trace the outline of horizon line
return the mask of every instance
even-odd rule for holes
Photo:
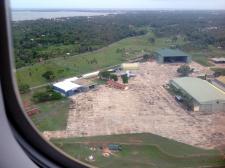
[[[40,10],[38,11],[44,10],[42,11],[51,10],[112,10],[129,11],[225,11],[225,9],[199,9],[201,8],[197,9],[185,8],[181,9],[183,8],[11,8],[12,11],[20,10],[21,11],[32,10],[36,11],[34,10]]]

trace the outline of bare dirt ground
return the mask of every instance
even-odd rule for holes
[[[129,80],[129,89],[125,91],[114,89],[103,85],[97,90],[84,93],[71,97],[71,105],[68,118],[67,129],[64,131],[44,132],[43,134],[45,138],[62,138],[78,136],[85,136],[108,135],[116,134],[139,133],[152,133],[181,142],[192,145],[205,148],[213,148],[221,143],[225,138],[225,128],[221,119],[222,116],[225,122],[225,114],[221,113],[208,114],[189,112],[182,108],[167,91],[163,86],[165,84],[170,80],[178,76],[176,70],[181,65],[160,65],[154,62],[140,63],[140,69],[135,72],[137,76]],[[193,76],[209,72],[208,68],[206,68],[194,62],[190,66],[198,70]]]

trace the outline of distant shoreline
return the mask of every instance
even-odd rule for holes
[[[181,10],[175,9],[174,10],[168,9],[144,9],[140,10],[136,9],[12,9],[12,21],[24,21],[29,20],[48,19],[64,18],[69,17],[78,17],[85,16],[83,17],[100,16],[104,16],[112,14],[123,14],[129,12],[139,12],[137,11],[144,12],[148,12],[152,11],[152,12],[156,11],[165,12],[205,12],[207,11],[216,14],[219,12],[225,13],[225,10],[185,10],[179,9]]]
[[[47,19],[51,19],[67,17],[76,17],[84,16],[88,17],[93,16],[105,16],[111,14],[117,14],[122,12],[110,11],[89,11],[91,10],[87,11],[81,10],[80,11],[76,10],[39,10],[13,10],[12,13],[12,21],[21,21],[30,20]]]
[[[12,12],[115,12],[122,11],[124,10],[110,9],[11,9]]]

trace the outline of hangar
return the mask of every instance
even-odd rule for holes
[[[185,78],[178,78],[171,81],[171,83],[175,88],[180,90],[183,93],[193,98],[194,102],[193,111],[210,112],[225,112],[225,92],[224,92],[210,83],[208,81],[197,78],[187,77],[183,77]]]
[[[177,49],[172,49],[164,48],[166,49],[161,49],[156,52],[156,58],[158,63],[190,63],[191,61],[191,56],[186,53],[183,52]]]

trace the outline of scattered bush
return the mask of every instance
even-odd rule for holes
[[[172,39],[172,42],[176,42],[178,39],[175,35]]]
[[[143,56],[143,60],[147,61],[147,60],[155,58],[154,57],[154,55],[152,54],[144,54]]]
[[[99,73],[99,75],[100,79],[107,80],[109,80],[111,75],[112,74],[108,71],[103,71]]]
[[[59,93],[56,92],[51,89],[47,89],[47,91],[43,92],[37,92],[33,94],[32,99],[33,101],[37,103],[49,101],[58,100],[63,98],[63,96]]]
[[[110,73],[112,72],[107,71],[103,71],[99,73],[99,75],[100,79],[105,80],[111,80],[109,79],[116,81],[118,81],[118,79],[117,75],[113,74]]]
[[[123,75],[121,77],[124,84],[128,83],[129,78],[128,78],[127,74]]]
[[[118,79],[117,75],[114,74],[110,74],[110,79],[115,80],[113,81],[118,81]]]
[[[181,65],[177,70],[178,74],[179,72],[181,76],[187,76],[191,73],[193,73],[194,69],[191,69],[190,66],[186,65]]]
[[[42,78],[43,76],[46,80],[50,81],[54,79],[55,77],[54,73],[51,71],[46,71],[43,75],[42,73]]]
[[[147,40],[152,44],[156,43],[155,42],[155,38],[151,37]]]
[[[27,84],[19,84],[19,87],[18,85],[20,93],[23,94],[28,93],[30,90],[30,86]]]

